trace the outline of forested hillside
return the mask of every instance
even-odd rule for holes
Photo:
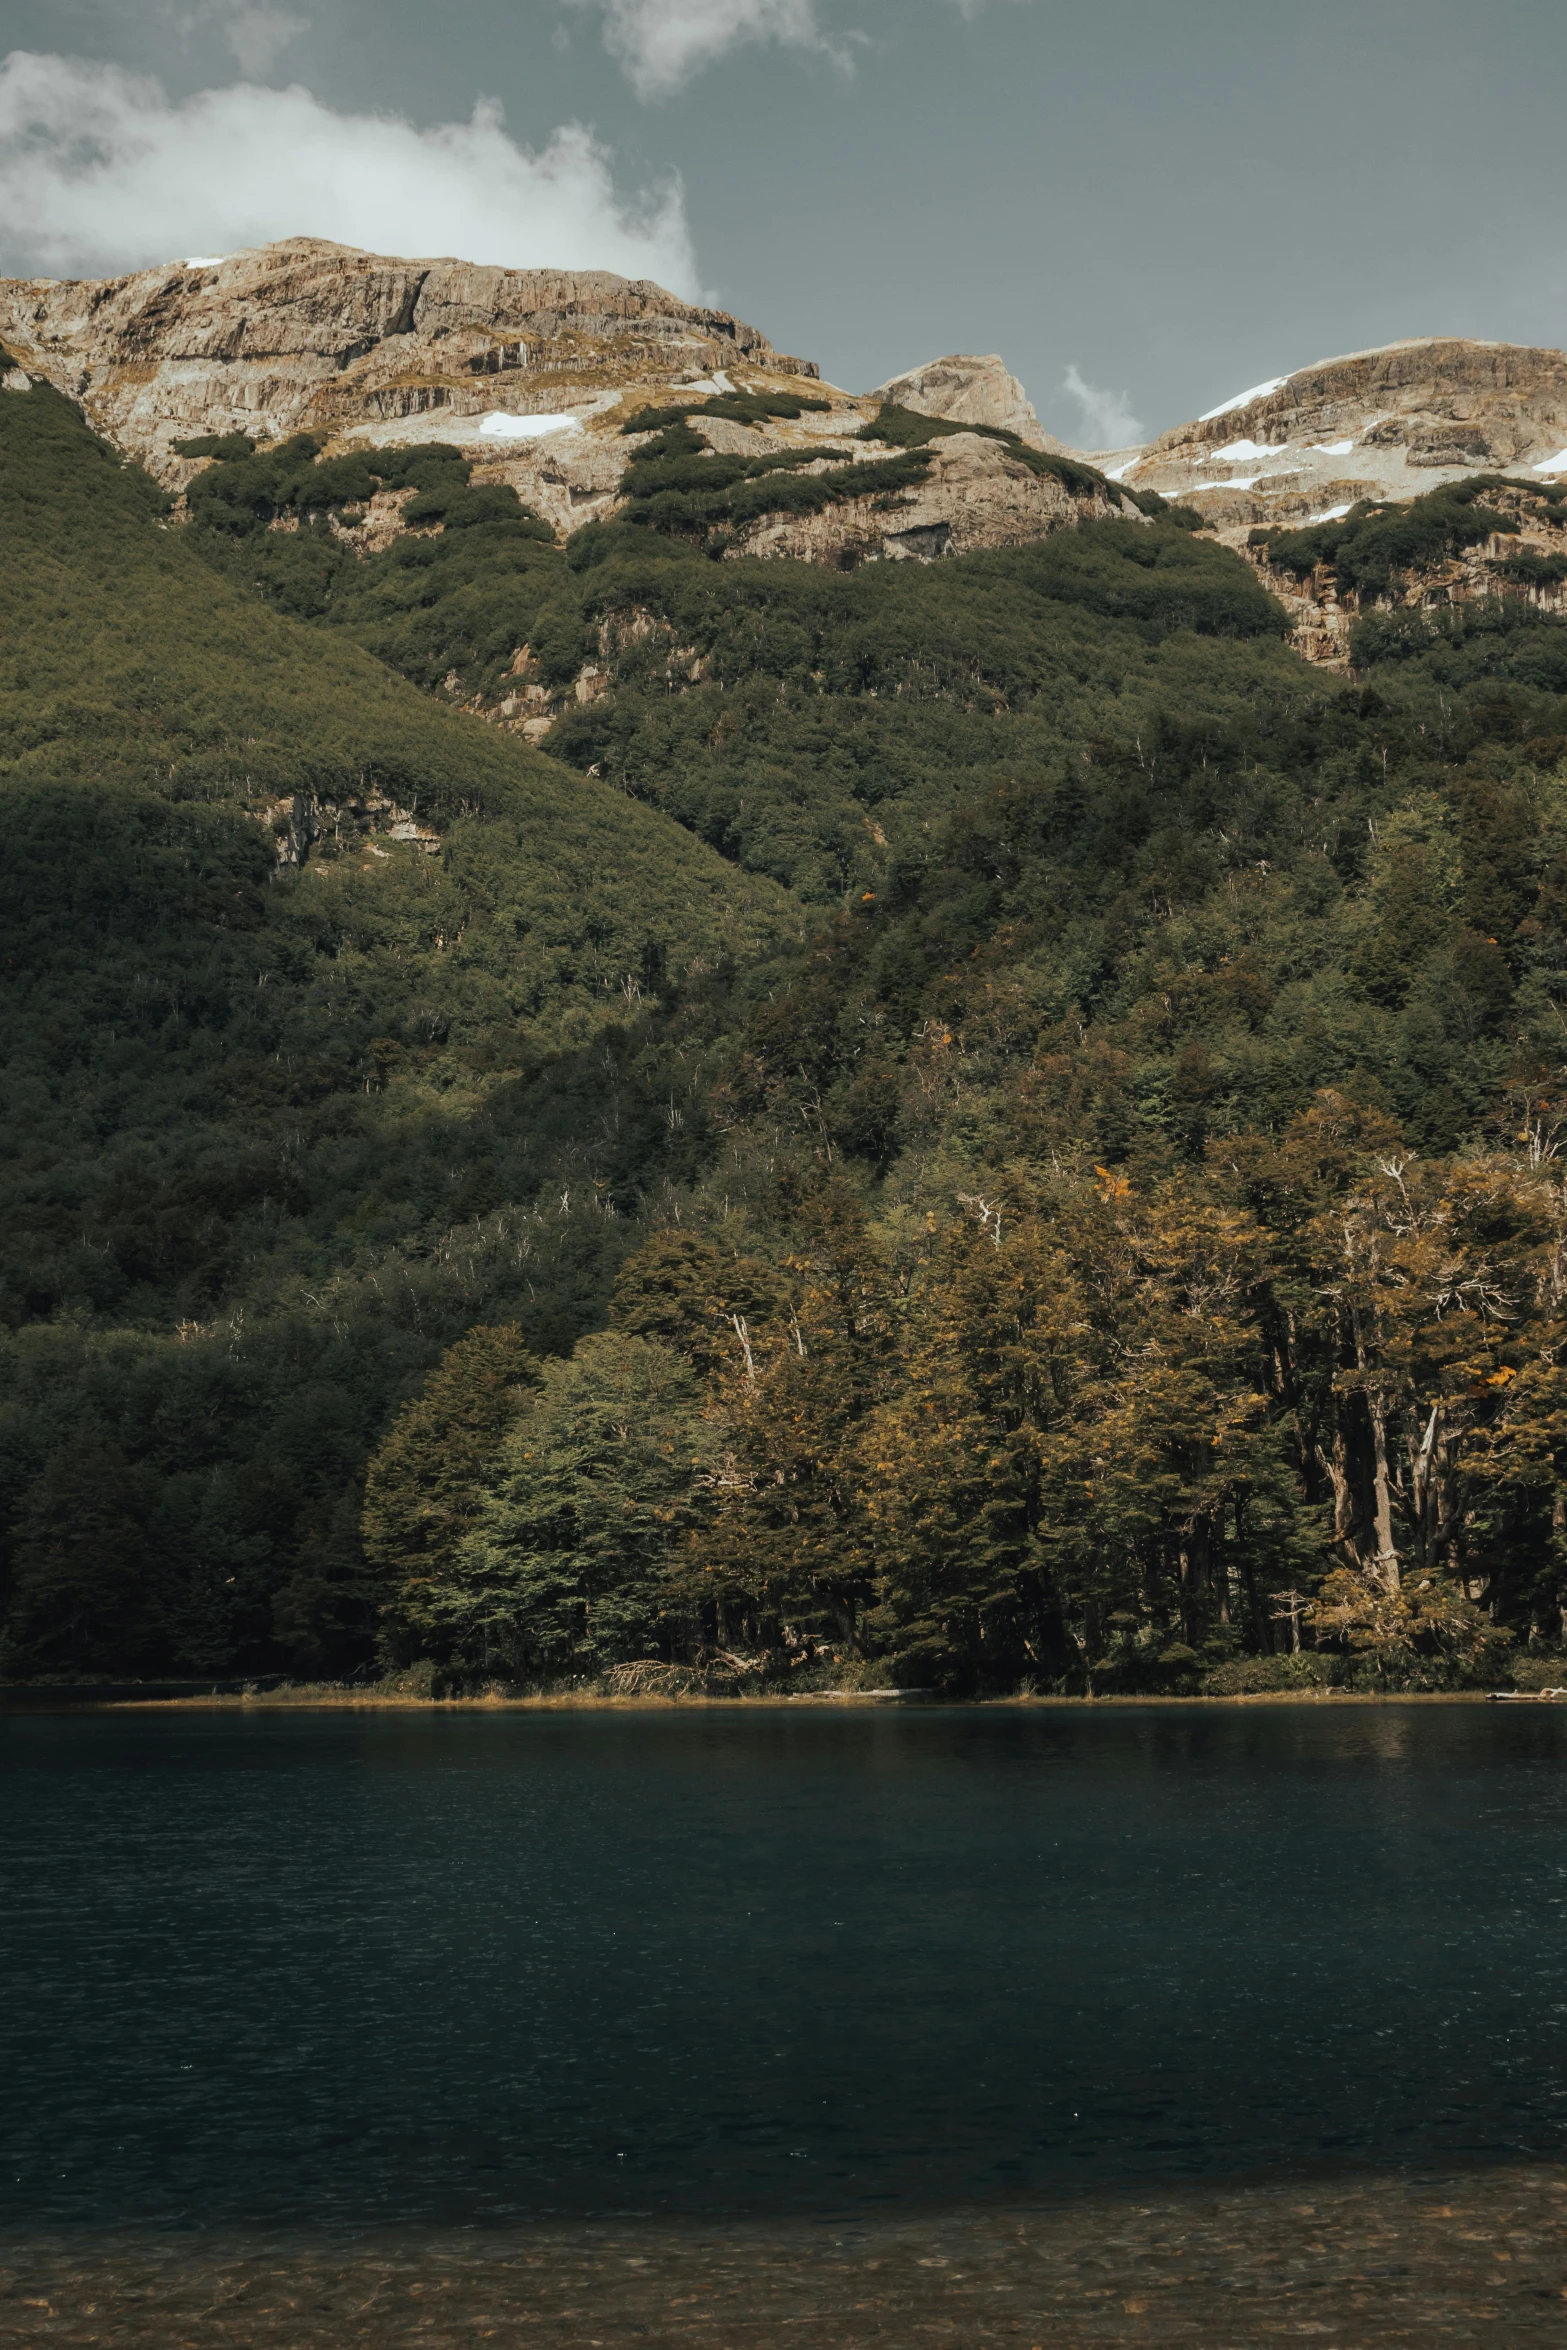
[[[224,458],[197,481],[182,528],[45,393],[0,403],[8,566],[11,1149],[7,1209],[12,1671],[433,1668],[447,1684],[691,1673],[730,1688],[835,1672],[945,1689],[1221,1687],[1361,1672],[1422,1686],[1549,1661],[1567,1602],[1564,1214],[1557,1155],[1567,969],[1567,628],[1514,591],[1449,614],[1366,617],[1347,678],[1306,668],[1249,566],[1169,513],[1064,530],[1035,546],[847,572],[726,557],[692,451],[643,442],[624,514],[559,548],[439,451],[353,475],[308,447]],[[282,874],[254,808],[300,797],[340,811],[370,786],[441,835],[440,852],[333,824]],[[497,695],[527,651],[532,673],[608,686],[550,730],[547,758],[437,702]],[[333,526],[382,488],[412,489],[411,532],[365,554]]]
[[[69,402],[38,386],[1,399],[0,786],[4,793],[3,1428],[9,1640],[23,1670],[160,1670],[287,1658],[302,1666],[366,1653],[376,1611],[360,1574],[357,1525],[363,1462],[397,1400],[478,1311],[526,1306],[542,1344],[562,1346],[598,1319],[616,1251],[616,1198],[689,1149],[623,1067],[627,1016],[673,976],[696,991],[799,923],[783,897],[619,796],[428,700],[348,642],[316,635],[213,576],[148,479],[87,433]],[[527,527],[514,501],[492,530],[503,548]]]

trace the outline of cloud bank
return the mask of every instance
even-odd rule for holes
[[[570,0],[570,4],[603,10],[605,45],[625,68],[640,98],[651,99],[668,95],[708,63],[743,44],[760,41],[826,54],[842,65],[847,52],[825,34],[817,18],[815,0]]]
[[[1146,440],[1144,425],[1132,412],[1126,392],[1113,393],[1095,386],[1084,379],[1074,363],[1068,367],[1060,388],[1076,400],[1082,413],[1084,425],[1083,446],[1092,449],[1118,449]]]
[[[854,47],[867,41],[863,33],[851,31],[833,37],[825,30],[818,13],[818,0],[564,0],[565,5],[595,8],[603,13],[605,45],[625,68],[640,98],[665,98],[710,63],[746,43],[763,42],[824,55],[843,71],[850,69]],[[988,4],[988,0],[951,0],[963,18],[973,18]]]
[[[507,136],[498,104],[481,100],[470,121],[421,130],[395,117],[337,113],[298,86],[280,91],[243,82],[172,103],[157,82],[111,65],[16,51],[0,63],[0,272],[16,275],[109,275],[193,254],[216,254],[304,233],[390,253],[454,256],[501,265],[601,268],[656,280],[689,299],[701,291],[678,183],[627,199],[616,189],[608,152],[581,125],[565,125],[536,153]]]

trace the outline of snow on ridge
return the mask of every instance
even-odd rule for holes
[[[186,257],[179,265],[188,270],[200,269],[219,266],[231,256],[202,256]]]
[[[1256,401],[1268,396],[1281,389],[1291,378],[1286,374],[1259,384],[1204,413],[1197,421],[1212,421],[1247,407]]]
[[[563,412],[528,415],[516,415],[509,412],[497,411],[488,413],[479,421],[477,429],[482,437],[503,440],[533,440],[555,432],[581,430],[580,421],[576,415]]]
[[[1535,463],[1531,469],[1539,473],[1555,473],[1567,469],[1567,449],[1564,449],[1549,459]]]
[[[1320,524],[1335,521],[1343,518],[1351,512],[1352,508],[1351,502],[1343,502],[1308,518],[1311,524]]]
[[[1251,490],[1259,481],[1272,476],[1260,472],[1223,481],[1211,481],[1194,483],[1179,492],[1163,494],[1184,499],[1192,495],[1217,492]]]
[[[1228,462],[1266,457],[1284,453],[1287,444],[1260,444],[1248,438],[1242,438],[1204,455],[1199,461],[1203,463]]]

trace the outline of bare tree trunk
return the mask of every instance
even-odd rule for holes
[[[1377,1546],[1375,1569],[1390,1594],[1399,1591],[1401,1580],[1399,1560],[1393,1537],[1391,1486],[1389,1475],[1385,1407],[1380,1395],[1367,1394],[1367,1402],[1373,1441],[1375,1528]]]
[[[1373,1387],[1369,1378],[1369,1364],[1360,1315],[1351,1309],[1356,1361],[1371,1430],[1373,1458],[1373,1511],[1376,1548],[1373,1570],[1389,1593],[1397,1593],[1401,1581],[1399,1561],[1393,1537],[1392,1490],[1389,1472],[1385,1399],[1380,1389]]]
[[[1355,1514],[1353,1489],[1347,1466],[1347,1446],[1341,1421],[1335,1418],[1331,1449],[1327,1451],[1319,1442],[1314,1445],[1315,1457],[1331,1489],[1333,1508],[1331,1542],[1334,1547],[1342,1549],[1354,1564],[1358,1564],[1352,1539]]]
[[[1440,1516],[1441,1478],[1437,1440],[1441,1414],[1440,1403],[1433,1407],[1418,1445],[1411,1442],[1410,1482],[1413,1519],[1421,1552],[1421,1563],[1429,1568],[1433,1561]]]

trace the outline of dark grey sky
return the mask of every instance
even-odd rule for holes
[[[1001,350],[1048,422],[1071,440],[1100,440],[1062,383],[1068,369],[1127,401],[1153,431],[1313,358],[1426,331],[1558,344],[1567,339],[1567,152],[1560,129],[1567,68],[1564,0],[1312,0],[1310,7],[1174,0],[670,0],[0,0],[0,46],[99,61],[160,76],[173,100],[236,81],[302,85],[335,114],[399,113],[421,127],[467,120],[479,95],[499,99],[513,140],[537,148],[568,120],[594,126],[623,194],[678,172],[697,279],[721,301],[852,389],[945,350]],[[543,260],[547,253],[496,250],[473,258]],[[115,204],[104,199],[103,238],[113,244]],[[16,246],[5,266],[39,266]]]

